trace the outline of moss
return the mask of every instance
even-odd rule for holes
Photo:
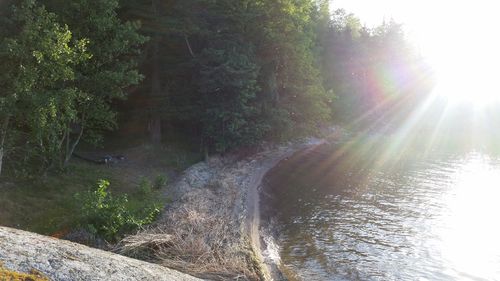
[[[33,269],[28,273],[22,273],[9,270],[3,267],[3,266],[0,262],[0,280],[5,281],[49,281],[50,279],[38,271],[37,271]]]

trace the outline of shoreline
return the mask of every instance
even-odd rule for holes
[[[260,223],[261,214],[260,209],[260,190],[262,186],[262,182],[268,172],[278,165],[282,161],[303,150],[307,150],[322,144],[325,143],[324,139],[318,139],[301,144],[297,147],[293,146],[275,156],[270,156],[270,158],[263,161],[257,171],[251,177],[251,181],[246,199],[247,211],[248,212],[246,225],[247,229],[247,235],[249,236],[252,249],[258,260],[264,268],[262,274],[265,280],[273,280],[275,275],[275,271],[272,267],[276,265],[271,264],[264,259],[261,240],[263,239],[260,229],[261,224]]]
[[[102,252],[119,260],[121,257],[110,252],[114,252],[137,259],[132,261],[123,256],[123,260],[145,264],[160,269],[165,266],[164,272],[182,272],[191,276],[211,280],[276,280],[279,275],[278,264],[266,259],[263,247],[267,242],[261,229],[261,212],[260,199],[263,180],[269,171],[276,167],[280,162],[296,153],[306,153],[316,147],[338,138],[339,134],[343,135],[343,129],[333,128],[322,138],[308,138],[283,144],[264,144],[253,150],[237,152],[223,156],[214,156],[206,162],[201,162],[190,167],[166,190],[164,196],[172,196],[173,201],[166,208],[154,224],[134,235],[127,236],[109,252]],[[51,242],[56,250],[71,245],[87,249],[87,247],[69,242],[16,230],[0,230],[5,232],[20,233],[19,237],[32,235],[47,243]],[[30,264],[35,268],[48,273],[52,272],[35,266],[45,263],[28,249],[25,255],[33,258]],[[54,259],[63,261],[66,259],[53,252]],[[126,274],[143,274],[141,270],[132,270]],[[95,261],[85,258],[82,267]],[[12,267],[13,269],[24,271],[29,269]],[[99,252],[99,250],[88,248],[89,252]],[[68,264],[69,271],[73,265]]]
[[[260,200],[264,179],[269,172],[283,161],[299,153],[304,153],[306,154],[320,146],[326,144],[333,143],[346,136],[346,131],[340,127],[335,126],[327,129],[323,132],[324,136],[316,138],[311,137],[301,141],[297,141],[288,145],[285,150],[278,155],[269,157],[266,161],[263,161],[259,171],[253,175],[254,181],[249,187],[249,193],[247,197],[248,215],[248,234],[251,239],[252,247],[255,254],[258,258],[264,270],[263,275],[265,276],[264,280],[283,280],[283,274],[279,260],[274,257],[263,257],[264,250],[272,252],[278,249],[263,249],[262,244],[263,240],[265,245],[268,241],[262,232],[267,229],[261,229],[261,205]]]
[[[145,259],[200,278],[216,280],[224,280],[235,278],[242,280],[272,280],[274,275],[270,265],[263,256],[260,228],[260,189],[265,175],[281,161],[297,152],[310,149],[338,138],[339,133],[343,135],[343,129],[335,127],[325,132],[323,138],[308,138],[280,145],[272,144],[263,145],[255,151],[248,152],[243,156],[237,152],[228,155],[211,157],[207,162],[201,162],[190,167],[183,174],[171,187],[175,195],[173,203],[169,205],[155,225],[137,234],[125,238],[121,246],[121,253],[137,258]]]
[[[84,267],[88,264],[101,264],[99,252],[120,261],[114,266],[122,268],[117,264],[137,263],[148,269],[133,269],[126,271],[130,276],[156,275],[167,274],[166,278],[184,280],[199,280],[195,277],[212,280],[223,280],[233,278],[241,280],[273,280],[271,271],[262,254],[260,226],[260,188],[265,175],[283,160],[300,151],[324,143],[324,139],[309,138],[304,141],[290,142],[285,145],[269,145],[261,148],[255,153],[241,159],[234,155],[223,157],[212,157],[209,161],[196,164],[187,169],[172,187],[176,198],[151,228],[135,235],[125,237],[114,250],[104,251],[65,241],[14,229],[0,228],[0,236],[9,232],[11,247],[15,241],[18,251],[11,257],[5,253],[0,255],[11,259],[2,259],[10,269],[28,272],[30,267],[19,267],[18,259],[27,256],[30,260],[29,265],[52,277],[71,276],[75,278],[74,268],[80,270],[78,274],[101,280],[108,278],[116,280],[108,276],[81,271],[78,266]],[[220,225],[227,226],[218,246],[226,247],[227,259],[235,258],[241,263],[228,264],[226,260],[218,260],[208,266],[179,260],[184,256],[193,255],[194,246],[203,248],[199,241],[207,238],[204,231],[192,231],[198,225],[208,224],[200,230],[219,230],[210,218],[224,207],[228,211],[219,219]],[[55,271],[50,267],[43,267],[47,260],[58,260],[65,264],[66,258],[57,253],[66,247],[74,248],[80,253],[85,250],[92,255],[97,255],[96,260],[84,257],[85,262],[80,265],[68,264]],[[55,251],[43,256],[39,254],[41,250],[33,246],[20,246],[25,236],[30,240],[43,241],[36,244],[43,247],[51,243]],[[187,228],[196,234],[192,237],[186,237],[186,232],[172,233],[172,221],[177,221],[177,226]],[[173,256],[171,260],[152,258],[165,252],[171,255],[168,249],[176,246],[178,250]],[[194,258],[198,260],[208,252],[204,252]],[[203,210],[204,205],[207,198],[210,204]],[[106,272],[110,271],[111,262],[109,268],[102,265]],[[194,245],[189,244],[189,240],[194,241]],[[153,252],[145,253],[154,248]],[[159,280],[164,280],[158,277],[153,277]],[[117,252],[123,256],[112,253]]]

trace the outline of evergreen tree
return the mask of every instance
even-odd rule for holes
[[[255,100],[258,89],[257,78],[259,71],[256,61],[253,45],[246,37],[246,32],[250,27],[251,22],[248,18],[250,12],[249,1],[234,1],[226,0],[214,2],[204,1],[205,10],[208,14],[204,19],[205,26],[200,25],[197,40],[201,49],[199,55],[194,58],[196,64],[195,68],[197,72],[196,78],[200,97],[199,102],[200,114],[196,116],[200,125],[205,149],[214,149],[219,152],[242,145],[252,144],[261,139],[266,132],[266,126],[258,122],[258,112],[255,106]]]
[[[329,106],[333,96],[327,94],[323,87],[317,62],[314,56],[316,37],[312,17],[317,11],[316,1],[263,1],[259,5],[261,16],[257,25],[258,30],[255,39],[258,51],[258,55],[262,69],[260,80],[263,84],[263,91],[260,96],[268,113],[267,118],[274,130],[275,137],[282,138],[308,133],[315,132],[320,124],[328,120]]]

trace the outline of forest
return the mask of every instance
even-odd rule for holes
[[[147,137],[148,143],[159,144],[167,133],[174,131],[195,144],[200,153],[210,155],[257,144],[262,141],[280,141],[315,134],[329,124],[338,123],[360,126],[396,123],[394,115],[419,101],[423,93],[432,86],[432,71],[406,37],[402,25],[390,20],[373,29],[362,25],[359,19],[325,0],[150,0],[80,0],[72,1],[50,0],[1,1],[0,20],[0,172],[28,169],[36,174],[59,170],[67,165],[81,143],[98,145],[109,132],[133,124],[134,132]]]
[[[500,23],[495,1],[299,0],[0,0],[0,280],[205,280],[464,280],[500,280],[500,222],[500,188],[500,90],[496,75],[500,59],[500,39],[494,36]]]
[[[368,132],[367,144],[374,144],[372,135],[389,135],[407,124],[413,112],[427,100],[435,83],[434,71],[406,33],[405,26],[389,18],[377,26],[366,26],[358,17],[326,0],[0,0],[0,232],[12,227],[115,252],[158,264],[203,278],[250,280],[265,280],[266,271],[259,260],[260,247],[254,241],[260,236],[245,229],[259,216],[259,184],[264,181],[265,173],[299,147],[293,146],[310,137],[326,138],[326,133],[338,128],[339,139],[348,137],[350,132]],[[373,145],[357,148],[358,152],[379,156]],[[414,126],[411,131],[420,144],[421,128]]]

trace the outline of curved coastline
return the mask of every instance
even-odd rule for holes
[[[157,248],[162,251],[152,253],[155,258],[154,262],[201,278],[221,280],[231,278],[238,278],[244,280],[273,280],[272,269],[263,256],[260,228],[260,191],[266,174],[283,160],[300,151],[306,152],[320,145],[336,139],[344,134],[341,128],[333,128],[325,132],[326,138],[311,138],[282,145],[263,145],[256,151],[237,152],[221,156],[211,157],[208,161],[199,163],[187,169],[171,188],[176,195],[174,202],[170,204],[154,227],[127,238],[130,243],[122,245],[133,253],[146,249]],[[168,242],[157,244],[165,237],[169,237]]]
[[[283,280],[283,275],[277,261],[270,257],[265,257],[263,253],[269,250],[264,248],[262,242],[266,240],[267,235],[262,232],[261,225],[261,211],[260,198],[263,186],[263,180],[270,171],[284,161],[296,154],[302,153],[306,154],[320,146],[329,142],[332,138],[330,136],[322,139],[310,138],[305,141],[289,145],[285,150],[278,150],[273,154],[271,153],[268,158],[262,161],[256,172],[250,173],[253,180],[248,189],[248,195],[246,199],[248,212],[247,219],[247,229],[253,251],[261,264],[262,274],[265,280]]]
[[[264,233],[270,229],[262,229],[261,220],[261,207],[260,199],[263,186],[263,181],[268,173],[282,162],[298,154],[307,154],[322,145],[340,142],[344,139],[349,136],[349,133],[340,127],[335,126],[327,129],[323,132],[324,138],[311,138],[288,145],[285,149],[275,149],[274,154],[270,153],[266,160],[262,161],[261,166],[252,174],[254,180],[248,188],[247,205],[248,214],[247,217],[247,227],[253,251],[259,260],[266,280],[286,280],[285,274],[289,274],[282,271],[281,265],[278,258],[269,256],[265,257],[263,253],[276,254],[277,249],[273,249],[274,245],[269,245],[269,239],[271,235]]]
[[[276,166],[282,161],[301,151],[311,149],[324,143],[326,141],[322,139],[320,140],[312,139],[304,143],[297,145],[293,145],[283,151],[279,151],[274,155],[270,155],[267,159],[263,160],[261,164],[250,176],[251,179],[248,188],[248,192],[246,200],[247,212],[247,218],[246,225],[247,233],[254,254],[258,261],[260,262],[262,271],[261,274],[265,280],[272,280],[276,278],[276,270],[274,269],[275,265],[272,264],[264,258],[261,240],[263,240],[262,234],[260,231],[260,219],[261,215],[260,210],[260,191],[262,186],[262,182],[268,172]]]
[[[335,141],[346,134],[343,129],[336,127],[324,132],[325,138],[309,138],[280,145],[274,144],[264,144],[255,150],[247,151],[212,157],[207,161],[196,164],[187,169],[169,188],[165,195],[173,199],[154,225],[134,235],[128,236],[117,245],[115,252],[147,262],[131,259],[110,253],[113,257],[153,267],[162,273],[172,272],[171,276],[176,276],[175,270],[189,274],[183,280],[193,277],[212,280],[225,280],[235,278],[242,280],[276,280],[277,266],[264,257],[265,250],[263,246],[267,244],[261,231],[261,213],[260,198],[263,181],[267,173],[281,162],[297,153],[307,153],[320,145]],[[50,275],[51,271],[37,266],[45,261],[34,260],[39,255],[28,253],[34,259],[28,265]],[[49,241],[58,247],[65,247],[68,242],[53,239]],[[127,275],[143,274],[141,270],[130,270]],[[0,232],[17,233],[22,232],[0,228]],[[86,259],[85,267],[99,259]],[[88,272],[89,278],[97,278],[99,274]],[[55,260],[65,261],[64,257],[53,255]],[[23,271],[28,268],[11,268]],[[1,262],[6,262],[6,253]],[[22,233],[27,236],[36,234]]]
[[[228,232],[220,240],[228,239],[229,243],[222,244],[230,260],[235,257],[244,261],[240,267],[226,267],[223,259],[218,266],[223,269],[219,272],[212,270],[198,271],[198,263],[183,267],[178,263],[173,263],[167,260],[150,260],[153,264],[106,252],[65,241],[11,229],[0,228],[0,235],[12,239],[6,241],[11,246],[16,245],[20,252],[15,254],[13,258],[0,250],[1,260],[14,269],[27,272],[31,268],[15,266],[24,264],[37,269],[41,272],[57,279],[90,279],[129,280],[123,276],[165,275],[168,280],[198,280],[197,278],[221,280],[221,276],[245,276],[243,280],[275,280],[271,266],[263,256],[260,228],[260,193],[264,176],[282,161],[296,153],[308,150],[325,143],[324,139],[309,138],[309,139],[280,146],[270,145],[262,148],[256,153],[242,159],[232,156],[214,157],[207,162],[199,163],[189,168],[173,187],[177,193],[176,200],[164,213],[154,228],[126,237],[117,249],[120,253],[134,258],[145,259],[145,257],[134,254],[155,246],[159,249],[182,245],[184,241],[176,240],[175,233],[171,233],[173,220],[182,219],[177,226],[190,228],[205,223],[209,224],[214,222],[204,219],[219,215],[220,210],[225,209],[222,224],[226,224]],[[99,272],[84,272],[63,256],[59,256],[59,249],[70,251],[65,248],[80,252],[85,251],[90,252],[78,266],[87,268],[90,264],[102,264],[101,254],[117,260],[116,264],[110,262],[105,272],[116,270],[120,264],[134,263],[130,270],[126,271],[121,275],[103,277]],[[25,235],[27,240],[44,241],[37,244],[41,247],[51,244],[56,252],[43,256],[39,254],[42,250],[31,245],[23,246]],[[56,260],[61,263],[68,263],[65,271],[41,266],[47,264],[46,260]],[[205,238],[202,231],[195,231],[200,237],[187,237],[186,241],[193,238]],[[185,247],[179,255],[190,254],[190,247]],[[17,262],[21,258],[30,258],[28,263]],[[214,230],[214,225],[208,225],[204,230]],[[184,211],[188,214],[188,218],[183,218]],[[195,221],[188,220],[193,216],[197,217]],[[75,267],[79,271],[73,275]],[[184,275],[182,271],[193,276]],[[151,279],[163,280],[161,277]],[[180,234],[184,238],[185,232]],[[248,271],[242,270],[245,266]],[[91,254],[95,258],[89,258]]]

